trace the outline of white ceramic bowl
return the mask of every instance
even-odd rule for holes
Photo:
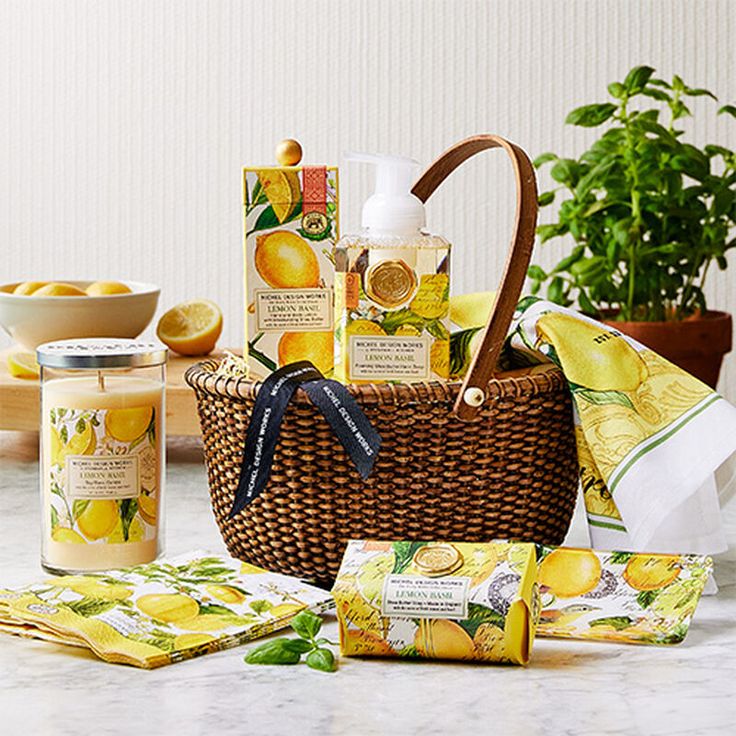
[[[44,342],[73,338],[100,337],[136,338],[144,331],[154,316],[161,288],[151,284],[125,281],[132,293],[101,296],[37,296],[16,295],[12,293],[19,282],[0,285],[0,324],[17,343],[31,351]],[[66,281],[58,279],[84,290],[93,281]]]

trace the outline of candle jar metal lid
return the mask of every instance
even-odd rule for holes
[[[71,370],[95,370],[115,368],[140,368],[166,364],[168,351],[164,346],[154,342],[109,338],[85,338],[56,341],[43,344],[38,347],[36,353],[38,364],[42,367]]]

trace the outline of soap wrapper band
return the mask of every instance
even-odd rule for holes
[[[345,656],[388,656],[436,659],[454,659],[526,665],[529,661],[540,609],[535,549],[531,543],[463,543],[353,540],[349,542],[332,592],[335,600],[339,625],[341,653]]]
[[[358,405],[343,385],[333,380],[325,379],[321,372],[309,361],[300,361],[280,368],[269,376],[261,386],[254,405],[246,435],[239,481],[230,515],[230,519],[260,495],[268,481],[282,421],[288,406],[298,388],[303,388],[312,402],[320,411],[364,480],[370,475],[381,445],[381,438]]]

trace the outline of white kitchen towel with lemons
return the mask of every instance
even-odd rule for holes
[[[709,387],[626,335],[572,310],[530,296],[519,303],[507,345],[513,349],[513,363],[548,361],[558,364],[569,383],[573,399],[575,427],[583,490],[592,546],[596,548],[661,552],[718,553],[727,549],[720,516],[718,491],[714,474],[736,451],[736,409]],[[733,478],[722,477],[722,487],[733,486]]]

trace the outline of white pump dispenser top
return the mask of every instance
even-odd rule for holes
[[[414,159],[398,156],[378,154],[356,153],[351,152],[344,155],[346,160],[373,163],[376,167],[375,193],[364,203],[362,214],[362,227],[374,233],[390,235],[411,235],[419,232],[425,227],[426,219],[424,206],[420,199],[411,193],[411,189],[415,173],[419,165]]]

